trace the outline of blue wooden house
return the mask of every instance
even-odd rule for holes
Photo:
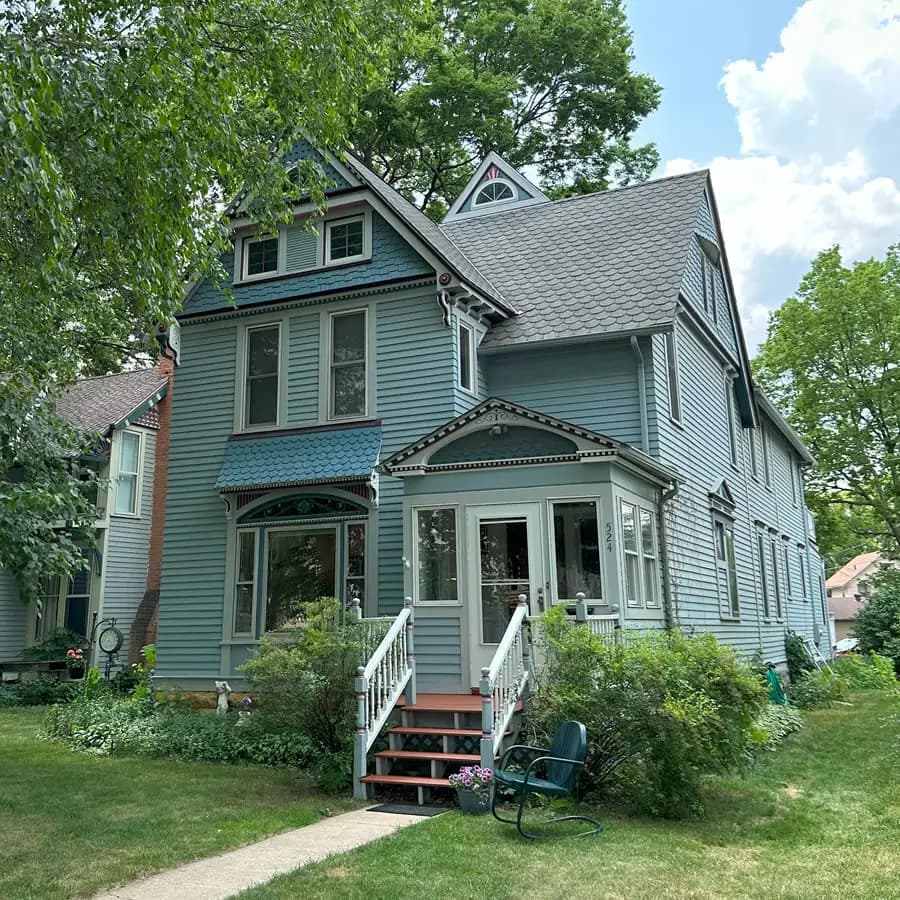
[[[786,627],[828,645],[821,566],[801,478],[812,457],[785,420],[753,385],[708,171],[696,172],[598,194],[553,201],[495,154],[485,160],[440,225],[428,219],[353,157],[339,159],[301,144],[287,161],[318,156],[333,184],[324,218],[314,221],[312,205],[298,201],[295,220],[273,236],[259,235],[238,208],[234,215],[233,304],[210,282],[193,285],[181,315],[181,361],[174,398],[157,670],[163,684],[208,691],[214,678],[233,679],[262,635],[290,624],[301,601],[334,594],[391,629],[360,685],[362,747],[369,747],[404,690],[404,719],[372,780],[387,781],[413,736],[437,738],[442,757],[429,763],[429,776],[500,741],[519,700],[529,661],[524,622],[555,604],[563,604],[599,632],[678,625],[689,632],[709,631],[748,654],[782,662]],[[491,730],[481,720],[483,708],[491,707]]]

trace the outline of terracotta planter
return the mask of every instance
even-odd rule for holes
[[[482,815],[488,813],[490,808],[490,790],[485,790],[479,793],[469,789],[461,788],[457,790],[457,797],[460,809],[462,812],[473,815]]]

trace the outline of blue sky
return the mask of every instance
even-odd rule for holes
[[[691,0],[626,0],[638,69],[654,76],[663,86],[662,106],[639,129],[637,141],[655,141],[663,158],[658,174],[670,174],[704,166],[710,166],[750,352],[764,338],[768,313],[793,292],[815,253],[839,242],[848,261],[882,254],[890,243],[900,240],[900,70],[900,0],[730,0],[714,3]]]

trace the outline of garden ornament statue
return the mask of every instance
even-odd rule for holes
[[[251,714],[253,703],[252,699],[248,696],[245,696],[240,703],[240,708],[238,712],[239,725],[248,723]]]
[[[216,714],[222,716],[227,715],[229,708],[229,697],[231,690],[229,683],[226,681],[215,681],[215,687],[217,695],[217,699]]]

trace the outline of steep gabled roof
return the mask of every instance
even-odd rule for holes
[[[515,303],[520,314],[491,327],[481,345],[482,350],[498,349],[515,345],[671,328],[699,205],[710,176],[703,170],[619,189],[552,202],[513,207],[467,219],[458,219],[442,226],[442,230],[506,298]]]
[[[79,431],[104,434],[127,421],[136,419],[167,392],[167,380],[159,376],[155,369],[144,369],[113,375],[82,379],[66,389],[56,402],[56,408],[58,415]]]

